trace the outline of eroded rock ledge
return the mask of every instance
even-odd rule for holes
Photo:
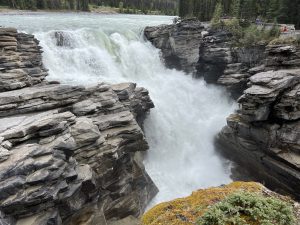
[[[258,180],[277,190],[287,191],[291,194],[300,198],[300,135],[300,46],[281,44],[254,46],[250,48],[233,48],[230,41],[231,34],[223,30],[204,29],[200,22],[185,20],[182,23],[145,29],[145,36],[157,47],[162,48],[163,55],[170,50],[169,43],[173,40],[180,38],[179,44],[181,51],[177,57],[187,57],[179,61],[180,64],[191,60],[198,59],[196,66],[196,75],[204,78],[207,82],[221,85],[226,87],[234,98],[238,99],[239,105],[239,110],[227,118],[227,125],[219,134],[217,140],[225,154],[241,164],[243,168],[247,168]],[[185,71],[191,71],[195,69],[194,65]],[[189,32],[191,26],[196,28],[193,32]],[[180,29],[180,33],[168,32]],[[192,38],[192,43],[186,42]],[[178,68],[185,68],[181,64]],[[176,50],[176,46],[171,48]]]
[[[36,39],[31,35],[20,33],[11,28],[0,28],[0,223],[14,225],[29,225],[90,224],[105,225],[120,224],[117,220],[125,218],[132,221],[142,213],[147,203],[156,193],[157,189],[143,167],[140,154],[149,148],[141,128],[142,120],[148,111],[154,106],[146,89],[138,87],[132,83],[126,83],[111,85],[100,83],[91,87],[62,85],[57,82],[49,82],[45,79],[47,72],[42,63],[41,49]]]

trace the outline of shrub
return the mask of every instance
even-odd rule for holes
[[[201,216],[197,222],[197,225],[265,225],[296,225],[296,220],[293,211],[293,209],[291,205],[276,198],[272,197],[266,197],[261,194],[256,193],[244,192],[237,192],[230,195],[222,201],[208,208],[208,210]]]
[[[232,43],[233,47],[249,47],[262,44],[266,45],[271,41],[279,37],[280,33],[279,28],[275,25],[270,29],[268,30],[261,26],[259,26],[249,23],[244,20],[239,20],[235,18],[228,20],[219,20],[218,22],[214,21],[213,20],[212,26],[214,29],[219,30],[225,30],[232,34],[233,38],[232,39]]]
[[[223,7],[221,3],[219,2],[218,2],[215,9],[211,23],[214,25],[212,26],[217,25],[218,25],[218,23],[222,20],[220,20],[223,13]]]
[[[295,37],[290,37],[286,38],[277,38],[273,40],[268,44],[273,45],[295,45],[299,46],[300,44],[300,38],[298,37],[299,38]]]

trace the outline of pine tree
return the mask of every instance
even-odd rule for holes
[[[239,18],[240,14],[240,0],[233,0],[231,4],[230,15],[234,17]]]
[[[243,0],[241,3],[241,8],[240,17],[244,19],[249,19],[247,20],[255,19],[257,16],[256,4],[256,0]]]
[[[289,8],[287,4],[289,2],[285,0],[281,0],[279,3],[278,13],[276,13],[277,15],[277,19],[280,21],[287,21],[289,20],[289,16],[292,16],[290,15],[289,14]]]
[[[271,21],[275,19],[276,18],[277,18],[279,12],[279,8],[280,4],[279,0],[270,0],[269,7],[268,11],[267,9],[267,13],[266,15],[267,19]]]
[[[221,2],[218,2],[216,6],[215,7],[215,8],[212,20],[212,24],[218,24],[220,22],[223,12],[223,4],[222,6]]]

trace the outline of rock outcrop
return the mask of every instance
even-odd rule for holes
[[[293,45],[281,44],[271,45],[266,46],[264,55],[265,59],[255,66],[247,69],[246,85],[243,91],[243,95],[238,99],[239,104],[239,108],[235,114],[231,115],[227,118],[227,126],[223,128],[218,137],[219,142],[226,155],[234,159],[249,170],[258,180],[263,181],[270,187],[282,192],[287,192],[299,198],[300,173],[299,160],[300,156],[299,133],[300,133],[299,120],[300,64],[299,65],[300,47]],[[226,73],[223,77],[227,77]]]
[[[148,211],[142,218],[142,225],[186,225],[223,224],[234,224],[234,218],[241,224],[263,224],[269,222],[269,224],[300,224],[300,208],[299,204],[286,197],[274,193],[258,183],[250,182],[246,183],[242,182],[235,182],[228,185],[219,187],[205,189],[196,191],[190,196],[159,204]],[[274,214],[274,209],[279,216],[281,213],[280,220],[272,218]],[[260,212],[258,216],[252,215],[256,212]],[[259,208],[262,203],[263,207]],[[270,221],[270,218],[275,219]],[[288,210],[281,210],[284,208]],[[290,218],[288,215],[290,212]]]
[[[182,70],[188,73],[196,73],[196,67],[199,60],[199,49],[201,44],[201,40],[203,35],[202,31],[204,31],[205,27],[201,22],[196,19],[186,19],[179,23],[175,24],[158,26],[156,27],[146,27],[144,31],[145,37],[156,47],[162,50],[162,55],[164,60],[167,67]]]
[[[141,215],[150,199],[156,194],[157,189],[143,167],[141,154],[149,148],[141,128],[143,119],[148,111],[154,106],[146,89],[138,87],[132,83],[126,83],[111,85],[100,83],[91,87],[62,85],[57,82],[49,82],[45,79],[47,72],[43,65],[41,51],[37,40],[31,35],[20,33],[11,28],[0,28],[0,212],[0,224],[19,225],[73,224],[99,225],[118,224],[123,221],[134,221],[134,217]]]
[[[238,111],[228,117],[227,124],[217,137],[218,144],[228,156],[241,164],[242,168],[248,168],[258,180],[277,190],[285,191],[300,198],[300,144],[299,139],[300,127],[299,123],[300,109],[300,81],[300,47],[292,44],[286,44],[278,42],[267,45],[258,45],[250,48],[242,47],[233,47],[231,43],[231,34],[223,30],[203,29],[202,27],[190,34],[186,28],[187,40],[193,38],[198,45],[194,44],[193,47],[199,46],[198,61],[196,65],[196,77],[203,77],[207,82],[221,85],[226,87],[234,98],[238,100],[240,106]],[[157,28],[148,28],[145,35],[156,47],[161,48],[163,53],[168,52],[170,48],[164,44],[168,39],[185,38],[173,32],[168,31],[186,27],[179,23],[167,26],[161,26]],[[187,45],[181,52],[185,52],[185,61],[189,61],[190,54],[192,59],[197,58],[196,51],[190,51],[191,46]],[[183,24],[195,23],[183,20]],[[201,32],[203,35],[195,35]]]
[[[231,42],[232,36],[227,30],[217,30],[210,28],[209,24],[200,22],[196,19],[185,19],[178,23],[169,25],[163,25],[155,27],[146,27],[144,32],[146,39],[150,41],[153,45],[162,50],[162,57],[166,63],[166,67],[182,70],[188,73],[192,73],[196,78],[203,77],[207,83],[219,84],[226,87],[234,98],[241,96],[247,85],[248,79],[254,73],[247,70],[262,64],[262,60],[266,58],[265,49],[264,45],[241,48],[234,48]]]
[[[263,180],[270,186],[288,191],[299,198],[300,172],[300,145],[299,138],[300,128],[299,118],[300,69],[292,69],[290,70],[283,70],[263,72],[256,74],[250,78],[250,87],[246,89],[242,97],[238,100],[240,107],[236,113],[228,117],[227,122],[227,126],[223,128],[218,138],[225,152],[246,167]]]

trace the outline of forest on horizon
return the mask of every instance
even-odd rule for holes
[[[222,7],[222,12],[223,16],[228,16],[255,21],[255,19],[259,18],[267,22],[283,23],[294,24],[300,29],[300,0],[179,0],[179,15],[182,17],[196,17],[203,21],[210,21],[212,18],[216,8],[217,4],[220,3]]]
[[[157,10],[160,14],[171,15],[176,15],[178,10],[178,0],[0,0],[0,6],[7,6],[14,9],[38,10],[70,10],[89,11],[91,7],[106,7],[119,8],[121,12],[142,13],[147,14]]]
[[[300,0],[0,0],[0,6],[7,6],[16,9],[21,9],[38,10],[36,9],[58,10],[62,9],[67,10],[89,11],[91,6],[98,7],[111,7],[119,9],[120,12],[127,13],[136,13],[151,14],[151,12],[157,12],[157,14],[172,15],[178,15],[182,17],[196,17],[203,21],[210,21],[212,18],[218,2],[222,5],[222,10],[223,16],[230,16],[254,21],[256,18],[260,18],[265,21],[272,22],[294,24],[300,29]]]

